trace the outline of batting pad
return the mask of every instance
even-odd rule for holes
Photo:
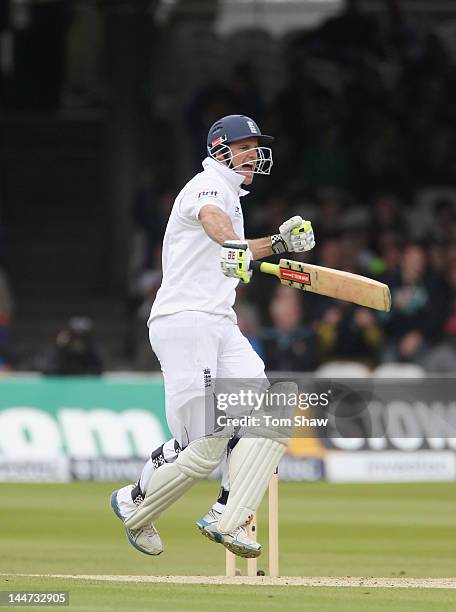
[[[228,439],[221,437],[210,437],[197,440],[193,442],[181,452],[173,463],[164,464],[153,472],[143,501],[138,508],[125,522],[125,526],[130,529],[136,529],[145,525],[158,518],[162,512],[176,501],[199,480],[206,478],[220,463],[226,450]]]
[[[229,533],[241,525],[245,524],[249,517],[258,509],[272,475],[290,442],[290,438],[280,437],[280,431],[265,430],[263,435],[270,437],[242,437],[232,451],[229,460],[230,491],[227,504],[219,522],[219,528],[222,533]],[[297,398],[298,388],[295,383],[278,383],[272,385],[268,392],[283,393],[289,398],[293,393]]]
[[[287,447],[287,441],[281,440],[242,438],[232,452],[230,458],[229,472],[230,476],[230,490],[227,504],[219,522],[219,528],[222,533],[229,533],[241,525],[245,524],[249,517],[258,509],[272,475]]]

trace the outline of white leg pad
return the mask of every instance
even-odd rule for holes
[[[230,476],[230,490],[228,501],[219,523],[221,533],[229,533],[239,526],[244,524],[252,514],[257,511],[268,485],[270,478],[286,450],[289,439],[242,438],[231,453],[229,470]]]
[[[242,437],[232,451],[229,460],[230,491],[227,504],[219,522],[219,528],[222,533],[229,533],[246,522],[251,515],[257,511],[273,473],[289,445],[290,439],[283,435],[290,435],[290,428],[281,431],[269,429],[263,432],[264,438],[256,437]],[[291,382],[280,382],[271,386],[268,393],[274,393],[273,398],[277,398],[274,402],[278,410],[283,402],[289,407],[289,398],[297,398],[298,388],[296,384]],[[271,401],[268,410],[274,405]]]
[[[206,478],[218,466],[224,455],[228,442],[227,438],[217,437],[210,437],[196,440],[181,452],[173,463],[165,464],[156,469],[151,476],[144,500],[137,509],[125,522],[125,526],[130,529],[135,529],[143,526],[158,518],[162,511],[171,505],[199,480]]]

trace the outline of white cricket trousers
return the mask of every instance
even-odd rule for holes
[[[160,362],[164,378],[166,411],[168,426],[173,436],[183,448],[193,441],[200,438],[208,433],[205,415],[205,400],[207,388],[215,379],[265,379],[264,364],[237,326],[229,317],[196,311],[188,311],[152,319],[149,330],[149,336],[152,348]]]

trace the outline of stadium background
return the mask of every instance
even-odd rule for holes
[[[145,324],[160,278],[160,246],[169,211],[179,187],[200,167],[208,125],[221,115],[240,112],[252,115],[266,133],[277,135],[272,176],[257,177],[244,208],[249,237],[267,235],[292,213],[313,220],[318,247],[305,257],[311,262],[372,276],[390,284],[393,300],[391,314],[377,313],[288,289],[261,275],[238,291],[237,310],[240,327],[273,372],[373,380],[395,377],[400,387],[438,375],[452,381],[456,367],[456,78],[456,8],[453,2],[416,0],[309,1],[174,0],[3,0],[0,9],[0,472],[2,515],[17,514],[8,535],[13,553],[1,572],[25,571],[145,573],[139,559],[125,555],[117,525],[110,525],[105,499],[113,481],[134,479],[150,449],[167,437],[160,372],[149,347]],[[386,447],[374,449],[368,442],[344,449],[307,437],[295,440],[281,472],[282,480],[391,481],[399,485],[284,483],[281,492],[284,573],[301,574],[451,576],[454,566],[452,489],[456,474],[454,420],[437,430],[428,427],[433,417],[416,419],[410,406],[403,439],[420,440],[414,447],[389,439]],[[159,573],[212,573],[221,556],[190,539],[192,521],[211,498],[208,482],[163,521],[170,552]],[[100,480],[101,484],[36,485],[33,510],[22,482],[55,482],[70,480]],[[191,508],[185,533],[175,527]],[[92,538],[103,538],[105,554],[94,547]],[[199,559],[178,555],[184,544]],[[306,539],[309,565],[297,543]],[[56,523],[52,508],[68,514]],[[113,564],[118,546],[123,564]]]
[[[159,366],[150,349],[145,323],[161,277],[161,241],[175,193],[200,166],[208,126],[219,116],[240,111],[255,117],[265,132],[277,135],[272,176],[258,178],[244,207],[249,237],[269,234],[286,217],[299,213],[313,221],[318,247],[302,257],[309,261],[378,278],[390,284],[393,300],[392,313],[380,313],[288,289],[261,275],[239,289],[236,306],[240,328],[266,362],[269,372],[319,372],[329,376],[450,376],[456,371],[456,277],[455,46],[456,10],[452,3],[415,1],[351,2],[320,1],[298,2],[60,1],[14,2],[2,2],[1,22],[0,263],[0,363],[6,386],[10,377],[28,374],[31,385],[50,386],[47,378],[30,379],[30,375],[87,375],[143,373],[160,385]],[[2,409],[10,408],[12,398],[3,386]],[[162,400],[145,407],[162,413]],[[40,410],[47,410],[47,402],[34,401]],[[30,406],[16,398],[15,406]]]
[[[431,372],[456,371],[455,335],[456,248],[455,185],[455,10],[449,2],[395,1],[333,2],[291,2],[70,2],[58,1],[2,2],[0,195],[1,225],[0,357],[3,370],[59,372],[65,369],[51,349],[71,317],[91,317],[91,321],[75,321],[77,335],[93,323],[94,351],[80,365],[81,373],[120,370],[157,370],[143,325],[160,280],[161,240],[176,191],[200,167],[208,125],[217,117],[240,110],[257,118],[264,131],[277,135],[272,176],[258,178],[244,207],[249,236],[267,235],[286,217],[298,212],[313,222],[318,239],[317,248],[307,256],[309,261],[381,278],[391,286],[395,308],[386,316],[278,287],[263,277],[239,291],[237,306],[240,326],[272,370],[310,371],[335,358],[360,362],[371,368],[387,362],[416,363]],[[61,335],[62,353],[71,338]],[[78,363],[67,365],[78,374]]]

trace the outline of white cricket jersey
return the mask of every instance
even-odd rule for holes
[[[218,206],[230,217],[235,231],[239,238],[244,238],[243,216],[240,201],[240,197],[249,193],[240,187],[244,177],[218,162],[208,157],[202,163],[204,170],[192,178],[179,193],[174,203],[168,222],[163,243],[162,257],[163,279],[152,307],[148,325],[157,317],[187,311],[197,311],[228,316],[236,323],[236,316],[232,307],[235,300],[235,288],[240,280],[226,277],[222,272],[220,264],[220,245],[208,237],[199,219],[200,208],[208,204]]]

